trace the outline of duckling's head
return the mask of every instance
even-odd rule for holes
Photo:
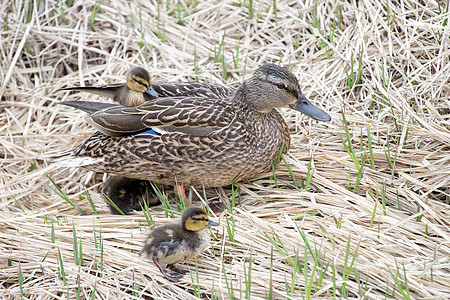
[[[183,227],[183,229],[190,231],[198,231],[208,226],[218,226],[218,223],[215,222],[209,219],[205,212],[201,209],[197,207],[193,207],[188,209],[183,213],[181,222]]]
[[[158,96],[158,95],[151,85],[151,81],[149,73],[145,69],[140,67],[137,67],[132,69],[129,73],[127,77],[127,85],[130,90],[141,93],[146,93],[150,95],[150,96],[154,98]]]
[[[237,90],[235,96],[235,101],[260,112],[269,112],[275,108],[289,107],[302,112],[315,119],[321,121],[327,121],[332,120],[330,116],[322,110],[311,104],[301,91],[298,81],[294,74],[289,71],[285,68],[274,64],[264,64],[255,70],[253,76],[244,82]]]

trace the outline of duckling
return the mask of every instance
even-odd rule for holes
[[[150,233],[145,241],[145,244],[141,252],[141,256],[144,255],[152,259],[163,275],[170,281],[177,282],[182,277],[184,272],[176,268],[173,264],[197,257],[201,253],[208,247],[210,240],[210,235],[208,229],[209,226],[218,226],[219,224],[209,219],[205,212],[201,209],[197,207],[193,207],[188,209],[184,212],[180,223],[174,223],[161,226],[156,228]],[[163,265],[168,265],[166,266],[174,272],[168,272]]]
[[[91,93],[110,98],[122,105],[122,106],[131,107],[139,105],[149,100],[157,98],[158,94],[151,85],[151,81],[149,73],[144,68],[136,67],[131,70],[128,74],[126,83],[118,83],[95,87],[96,86],[74,87],[60,89],[67,91],[81,91]]]
[[[134,210],[142,210],[145,201],[148,207],[157,205],[161,203],[158,197],[153,190],[150,181],[130,178],[122,176],[112,176],[107,179],[103,186],[103,193],[110,201],[107,200],[111,213],[117,215],[122,213],[127,214],[131,213]],[[109,202],[113,202],[114,206]]]

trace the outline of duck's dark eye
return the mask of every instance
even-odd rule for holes
[[[137,82],[141,85],[146,86],[141,80],[137,80]]]
[[[285,89],[286,87],[287,86],[283,83],[277,83],[276,86],[280,89]]]

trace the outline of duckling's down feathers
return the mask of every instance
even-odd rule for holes
[[[217,226],[217,223],[209,219],[202,209],[193,206],[184,212],[180,223],[167,224],[156,228],[148,235],[140,255],[145,255],[149,258],[156,258],[161,264],[172,264],[183,261],[197,256],[202,253],[209,244],[210,236],[207,226]],[[189,224],[194,227],[189,229]]]
[[[154,254],[161,264],[172,264],[184,261],[196,257],[204,251],[209,244],[210,238],[210,232],[206,229],[197,232],[193,232],[181,229],[180,224],[167,224],[167,225],[155,228],[148,237],[142,250],[141,254],[151,258]]]

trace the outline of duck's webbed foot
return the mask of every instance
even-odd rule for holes
[[[188,270],[182,269],[179,268],[172,264],[168,264],[170,265],[167,265],[167,268],[179,274],[185,275],[184,274],[188,273]]]
[[[123,213],[128,214],[134,210],[141,210],[142,208],[144,199],[146,200],[148,206],[156,205],[160,203],[159,199],[154,193],[150,182],[148,181],[129,178],[122,176],[112,176],[105,182],[103,192],[114,204],[108,203],[112,214],[120,214],[119,210],[117,210],[115,206],[123,212]]]
[[[155,264],[159,269],[163,275],[164,277],[173,282],[178,282],[181,277],[185,275],[178,273],[180,272],[168,272],[160,263],[156,257],[157,256],[153,256],[153,260]],[[168,266],[168,268],[172,268],[170,266],[174,266],[172,265],[168,265]]]

